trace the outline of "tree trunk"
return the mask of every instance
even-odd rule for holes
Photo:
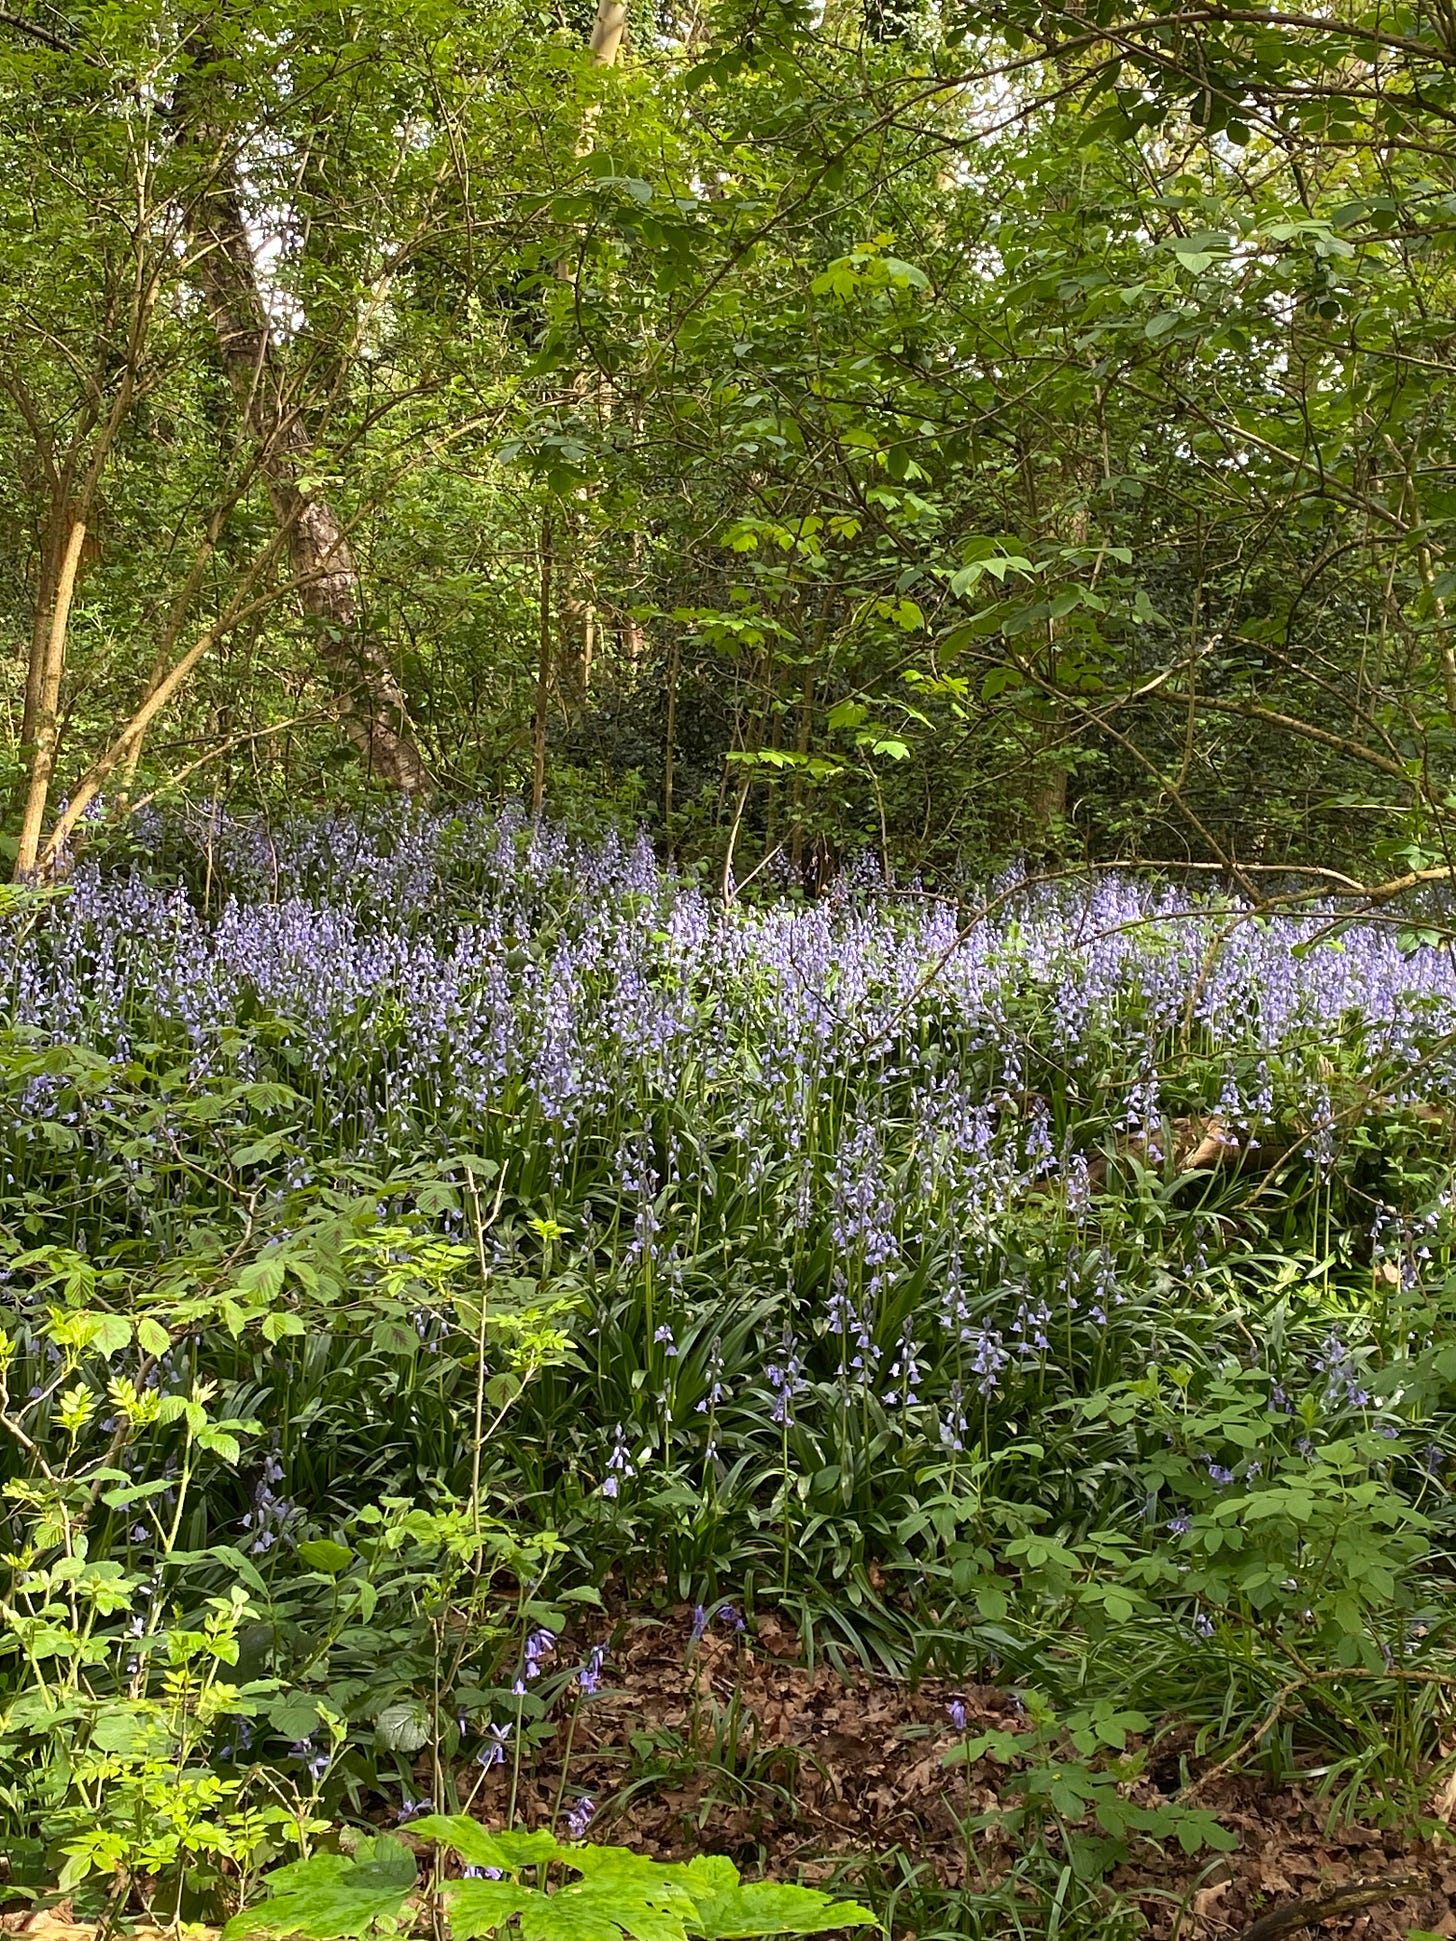
[[[532,738],[533,760],[532,769],[531,812],[533,819],[540,819],[544,803],[546,743],[552,662],[552,534],[549,513],[543,513],[540,546],[539,625],[538,662]]]
[[[290,400],[263,299],[234,169],[219,143],[210,142],[201,119],[185,120],[178,139],[208,172],[186,212],[189,244],[196,257],[195,275],[215,333],[222,365],[246,427],[259,446],[262,473],[275,516],[286,535],[303,614],[315,631],[319,656],[334,691],[341,725],[373,777],[408,794],[428,793],[432,781],[413,734],[406,701],[382,644],[362,619],[358,568],[344,526],[326,498],[306,483],[308,440],[296,402]]]
[[[28,672],[26,697],[29,742],[32,749],[28,782],[15,863],[17,881],[35,873],[47,802],[57,754],[59,692],[64,665],[67,625],[86,528],[79,518],[72,524],[60,565],[45,638],[36,637]]]

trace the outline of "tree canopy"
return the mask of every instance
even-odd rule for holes
[[[1197,5],[724,4],[690,11],[461,10],[425,0],[267,6],[119,0],[13,9],[0,18],[0,126],[6,199],[0,373],[12,844],[20,870],[53,863],[86,820],[182,793],[252,802],[394,788],[429,796],[518,790],[558,814],[647,820],[669,848],[741,874],[770,858],[813,875],[859,844],[922,871],[995,856],[1184,859],[1250,875],[1298,865],[1327,889],[1445,871],[1456,699],[1452,595],[1451,245],[1456,237],[1456,19],[1446,7],[1339,4],[1326,12]]]

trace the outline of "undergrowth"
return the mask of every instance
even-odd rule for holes
[[[526,1763],[600,1674],[610,1602],[780,1612],[814,1659],[993,1681],[1021,1693],[1023,1730],[963,1740],[951,1757],[1001,1771],[999,1816],[1024,1858],[948,1906],[909,1855],[864,1858],[876,1904],[928,1933],[1116,1931],[1110,1871],[1149,1846],[1210,1853],[1230,1843],[1202,1794],[1223,1771],[1317,1779],[1330,1810],[1417,1828],[1450,1764],[1453,1032],[1456,974],[1441,953],[1392,927],[1259,918],[1151,885],[992,890],[983,914],[847,879],[822,902],[721,903],[618,843],[588,850],[506,814],[403,822],[154,828],[144,851],[89,859],[61,892],[20,896],[0,918],[3,1578],[0,1582],[0,1891],[121,1913],[140,1904],[218,1918],[255,1899],[267,1869],[341,1851],[339,1829],[470,1809],[481,1772]],[[1153,1804],[1142,1782],[1171,1760],[1175,1778]]]

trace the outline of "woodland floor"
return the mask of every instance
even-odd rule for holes
[[[968,1872],[960,1818],[996,1807],[999,1767],[985,1760],[966,1772],[945,1770],[940,1758],[957,1736],[946,1715],[952,1698],[965,1703],[969,1731],[1018,1729],[1022,1719],[1010,1692],[927,1679],[913,1689],[885,1677],[801,1665],[796,1634],[772,1615],[760,1615],[753,1638],[709,1634],[693,1646],[690,1613],[685,1607],[665,1619],[620,1619],[602,1691],[577,1714],[564,1796],[587,1793],[598,1803],[592,1838],[626,1842],[660,1859],[683,1859],[703,1850],[728,1853],[744,1866],[785,1877],[850,1879],[866,1853],[885,1857],[898,1847],[946,1889],[986,1887],[1003,1871],[1010,1853],[993,1832],[974,1835],[983,1878]],[[1413,1843],[1392,1830],[1354,1824],[1327,1829],[1329,1806],[1312,1790],[1230,1778],[1200,1791],[1199,1801],[1241,1838],[1237,1852],[1191,1858],[1146,1848],[1147,1860],[1119,1868],[1111,1885],[1142,1909],[1151,1936],[1200,1941],[1235,1936],[1292,1904],[1328,1900],[1369,1882],[1389,1894],[1374,1906],[1332,1913],[1322,1931],[1359,1941],[1405,1941],[1413,1930],[1456,1937],[1456,1844]],[[516,1780],[519,1817],[528,1824],[548,1823],[563,1791],[564,1725]],[[472,1809],[490,1825],[506,1818],[512,1783],[510,1763],[486,1776]],[[1179,1782],[1176,1756],[1137,1788],[1138,1802],[1153,1805]],[[725,1758],[711,1722],[715,1714],[737,1721],[736,1756]]]
[[[913,1689],[886,1676],[801,1664],[796,1634],[772,1613],[760,1614],[752,1637],[711,1632],[694,1643],[691,1612],[685,1606],[665,1617],[619,1616],[602,1690],[576,1712],[567,1762],[567,1723],[521,1766],[461,1775],[462,1792],[476,1785],[471,1811],[489,1826],[508,1820],[514,1788],[518,1824],[547,1825],[584,1792],[597,1803],[591,1838],[629,1844],[657,1859],[684,1859],[703,1851],[727,1853],[749,1872],[836,1883],[851,1891],[866,1857],[903,1853],[927,1885],[953,1891],[990,1887],[1009,1865],[1012,1846],[994,1829],[973,1836],[979,1870],[968,1870],[961,1820],[996,1808],[999,1767],[985,1760],[965,1771],[944,1769],[940,1758],[957,1738],[946,1713],[952,1699],[965,1704],[968,1730],[1017,1730],[1023,1720],[1011,1692],[926,1678]],[[1368,1824],[1328,1827],[1329,1807],[1312,1789],[1228,1778],[1201,1790],[1198,1799],[1241,1839],[1234,1853],[1190,1858],[1153,1848],[1112,1875],[1111,1887],[1141,1912],[1153,1941],[1269,1941],[1309,1930],[1349,1941],[1406,1941],[1413,1935],[1456,1937],[1456,1840],[1432,1846]],[[66,1902],[43,1913],[0,1916],[0,1933],[26,1934],[31,1941],[94,1941],[94,1927],[74,1925]],[[1176,1754],[1136,1787],[1138,1803],[1154,1805],[1180,1782]],[[916,1941],[913,1923],[894,1919],[895,1941]],[[1348,1905],[1365,1885],[1380,1893],[1374,1906]],[[1311,1905],[1343,1898],[1320,1922]]]

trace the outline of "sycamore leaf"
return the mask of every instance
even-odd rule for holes
[[[695,1893],[699,1914],[688,1926],[705,1941],[749,1941],[750,1936],[807,1935],[861,1925],[879,1925],[875,1914],[854,1902],[838,1902],[820,1890],[780,1882],[757,1882]]]
[[[493,1867],[505,1872],[514,1872],[524,1867],[565,1857],[568,1853],[549,1832],[493,1832],[465,1814],[451,1816],[432,1814],[414,1821],[411,1831],[418,1836],[435,1841],[450,1848],[470,1865]]]
[[[455,1941],[474,1941],[497,1930],[514,1916],[523,1913],[533,1901],[548,1899],[536,1890],[509,1881],[469,1879],[447,1883],[444,1890],[451,1934]]]
[[[301,1936],[307,1941],[340,1941],[363,1935],[378,1922],[397,1919],[416,1884],[415,1856],[400,1841],[386,1836],[361,1840],[354,1855],[319,1854],[274,1871],[266,1878],[267,1898],[233,1916],[223,1931],[224,1941],[241,1941],[252,1935]]]

